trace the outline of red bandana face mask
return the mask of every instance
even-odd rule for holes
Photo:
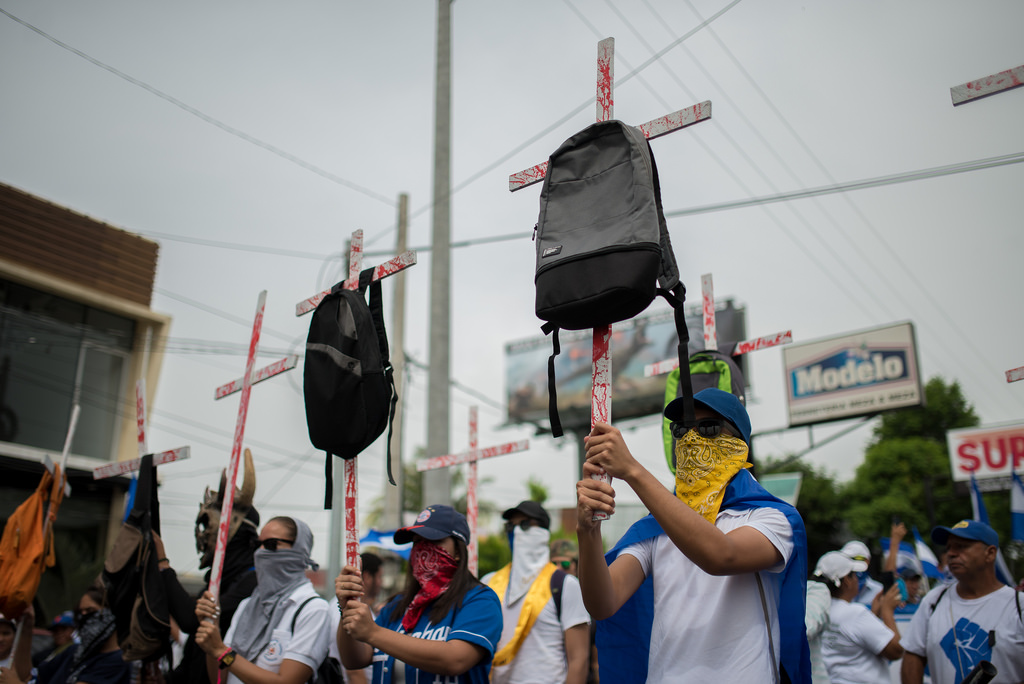
[[[410,603],[402,619],[402,627],[407,633],[414,628],[419,620],[425,607],[432,602],[446,590],[458,567],[458,561],[438,545],[425,540],[417,540],[413,546],[410,557],[410,565],[413,576],[420,585],[420,590]]]

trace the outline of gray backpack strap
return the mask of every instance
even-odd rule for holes
[[[780,682],[779,676],[778,663],[775,655],[771,625],[762,581],[760,576],[760,572],[754,572],[757,583],[767,630],[770,650],[770,658],[772,663],[774,682]]]

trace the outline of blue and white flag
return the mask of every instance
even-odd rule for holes
[[[971,500],[974,520],[990,525],[988,516],[982,496],[972,472],[971,477]],[[1012,587],[1015,586],[1001,550],[997,545],[997,555],[995,567],[996,574],[998,579],[1005,584]]]
[[[901,541],[897,552],[896,565],[897,572],[906,568],[910,568],[919,575],[925,576],[924,569],[916,553],[915,547],[907,541]],[[881,538],[880,543],[884,556],[887,557],[889,552],[890,542],[889,538]]]
[[[923,540],[918,530],[915,525],[913,532],[915,540],[914,545],[917,557],[920,562],[926,576],[935,579],[943,579],[943,573],[938,567],[939,563],[937,558],[929,546]]]
[[[1024,483],[1016,473],[1012,473],[1011,494],[1011,499],[1010,503],[1012,524],[1012,539],[1024,542]]]

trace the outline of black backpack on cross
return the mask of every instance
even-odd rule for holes
[[[549,158],[540,200],[540,213],[536,231],[536,315],[547,322],[541,330],[553,334],[553,353],[548,362],[549,407],[552,435],[563,435],[558,413],[553,362],[559,351],[558,328],[576,330],[610,325],[639,314],[660,294],[674,307],[681,366],[687,357],[688,334],[683,314],[685,287],[681,284],[661,203],[660,186],[654,158],[643,131],[616,120],[595,123],[564,142]],[[693,409],[691,401],[685,410],[685,422],[692,424]]]
[[[151,453],[142,457],[133,507],[122,525],[113,545],[104,562],[102,579],[106,592],[106,600],[115,617],[118,643],[125,661],[151,661],[170,653],[170,611],[152,535],[160,533],[159,499],[157,493],[156,470]]]
[[[373,443],[388,427],[387,468],[389,480],[394,485],[390,460],[391,428],[397,400],[384,322],[380,281],[372,281],[373,268],[360,272],[358,291],[343,289],[343,283],[337,283],[314,310],[307,339],[303,378],[303,390],[308,431],[313,446],[327,453],[325,470],[326,482],[325,509],[331,509],[333,493],[333,456],[349,459],[354,458]],[[369,305],[365,298],[369,289]]]

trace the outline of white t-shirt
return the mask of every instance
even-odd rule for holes
[[[307,665],[315,672],[328,654],[330,622],[327,601],[315,599],[303,607],[292,632],[291,625],[296,609],[308,598],[318,596],[311,583],[307,581],[284,600],[288,605],[279,622],[271,632],[269,641],[256,658],[255,664],[266,671],[278,673],[282,662],[287,659]],[[230,647],[236,626],[252,616],[246,614],[252,598],[246,598],[239,605],[231,626],[224,638],[224,643]],[[242,684],[241,680],[229,673],[228,684]]]
[[[969,673],[980,660],[988,660],[998,669],[998,675],[992,683],[1024,681],[1024,626],[1018,614],[1016,601],[1018,597],[1024,607],[1024,597],[1019,597],[1012,588],[1005,586],[981,598],[967,600],[959,596],[957,584],[936,587],[925,597],[902,637],[901,642],[905,650],[926,658],[933,682],[940,684],[958,682]]]
[[[822,633],[822,656],[832,684],[887,684],[890,680],[888,660],[879,655],[896,634],[862,604],[833,598],[831,602],[830,622]]]
[[[776,653],[770,653],[767,627],[755,573],[715,577],[704,572],[689,559],[664,534],[628,547],[622,551],[637,558],[646,577],[653,573],[654,612],[648,666],[648,682],[742,682],[746,684],[771,683],[778,665],[780,641],[778,605],[782,571],[794,548],[792,529],[784,514],[772,508],[756,508],[744,510],[722,510],[717,517],[716,527],[726,533],[743,526],[753,527],[762,533],[781,554],[783,561],[760,574],[772,627],[772,642]]]
[[[583,604],[580,586],[576,577],[567,574],[564,579],[561,601],[561,620],[559,621],[553,598],[546,603],[514,659],[505,666],[491,668],[491,684],[547,684],[564,681],[567,674],[567,662],[563,632],[575,626],[589,623],[590,618]],[[503,631],[496,650],[500,649],[513,637],[524,599],[517,600],[512,606],[506,606],[502,596]]]

